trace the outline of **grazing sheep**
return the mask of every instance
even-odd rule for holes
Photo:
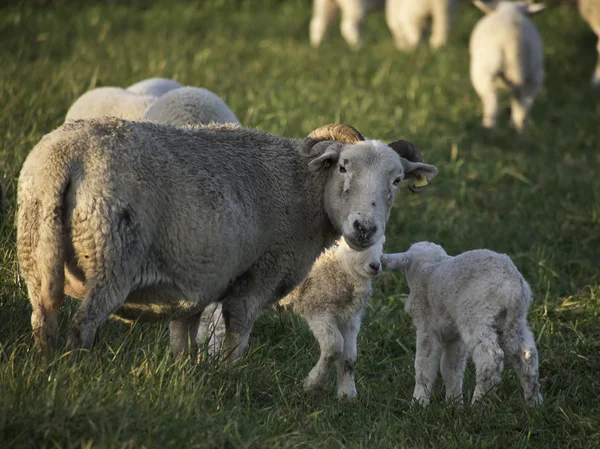
[[[590,26],[595,34],[598,36],[598,41],[597,45],[598,57],[596,68],[592,80],[592,86],[600,86],[600,1],[596,0],[579,0],[579,10],[582,17]]]
[[[328,26],[335,16],[339,8],[341,11],[341,32],[342,36],[349,46],[355,49],[361,48],[362,44],[360,36],[360,27],[365,15],[368,10],[383,6],[386,0],[313,0],[313,13],[309,29],[311,46],[318,47],[325,36]]]
[[[534,339],[526,323],[526,314],[532,299],[530,287],[508,256],[487,250],[472,250],[453,257],[448,255],[440,246],[429,242],[419,242],[411,246],[407,252],[383,255],[381,261],[390,268],[406,271],[410,293],[404,308],[412,317],[417,333],[417,346],[415,362],[415,380],[414,399],[425,405],[429,404],[431,391],[440,368],[448,399],[458,399],[462,404],[462,383],[467,355],[471,354],[476,367],[476,386],[473,397],[473,404],[494,387],[500,380],[505,355],[515,369],[520,380],[526,403],[530,405],[542,404],[538,381],[538,357]]]
[[[148,108],[144,115],[144,119],[177,126],[193,125],[215,123],[233,123],[240,124],[236,116],[222,99],[209,90],[203,88],[187,87],[183,87],[172,90],[160,97]]]
[[[542,86],[544,78],[544,70],[542,40],[535,26],[526,16],[536,14],[546,7],[541,4],[528,4],[524,2],[515,2],[501,1],[492,6],[479,1],[473,3],[487,14],[476,25],[471,35],[470,44],[471,65],[470,70],[472,83],[483,104],[483,127],[493,128],[496,123],[498,103],[495,83],[499,80],[504,81],[512,91],[511,108],[511,122],[519,133],[525,130],[529,113],[534,101]]]
[[[172,90],[183,87],[180,83],[166,78],[150,78],[141,81],[130,86],[125,90],[139,95],[159,97]]]
[[[307,277],[287,296],[279,302],[280,307],[300,314],[307,323],[320,346],[320,358],[304,382],[304,389],[308,392],[318,392],[325,388],[332,365],[337,362],[338,384],[338,397],[353,398],[357,395],[354,378],[354,371],[357,354],[357,339],[366,302],[371,294],[371,279],[379,275],[381,271],[380,257],[383,253],[384,236],[378,242],[366,251],[358,252],[350,248],[343,238],[338,241],[337,245],[325,250],[315,262]]]
[[[108,116],[132,120],[138,120],[142,118],[148,106],[156,100],[155,96],[141,95],[116,87],[104,87],[94,89],[85,93],[77,99],[67,112],[65,121],[83,119],[87,119]]]
[[[446,44],[449,34],[453,15],[459,0],[387,0],[386,9],[386,19],[388,26],[394,37],[396,46],[400,50],[413,50],[419,42],[428,19],[432,21],[430,40],[431,47],[438,48]]]
[[[20,173],[18,190],[17,249],[21,272],[27,284],[32,307],[32,326],[37,347],[49,353],[55,345],[58,311],[65,294],[83,301],[73,318],[68,341],[71,348],[91,348],[98,326],[112,314],[128,320],[153,321],[169,317],[173,353],[183,352],[189,337],[196,337],[201,311],[210,303],[221,301],[227,330],[223,345],[230,362],[244,353],[256,317],[266,304],[275,303],[300,283],[321,251],[342,234],[351,248],[363,252],[381,239],[401,181],[407,178],[434,178],[438,169],[423,162],[415,146],[403,140],[387,144],[366,140],[358,131],[347,125],[327,125],[314,131],[304,140],[285,138],[235,125],[184,127],[106,118],[69,122],[44,137],[29,154]]]

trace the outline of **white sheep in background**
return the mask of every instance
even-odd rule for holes
[[[431,47],[438,48],[446,44],[450,31],[453,15],[459,0],[387,0],[386,9],[386,19],[388,26],[394,37],[396,46],[400,50],[411,50],[415,48],[421,39],[423,31],[428,20],[432,21],[430,40]]]
[[[167,92],[184,86],[174,80],[163,78],[150,78],[141,81],[130,86],[125,90],[139,95],[143,95],[159,97],[163,95]]]
[[[470,72],[473,85],[483,104],[483,127],[490,128],[495,127],[498,108],[496,88],[497,81],[502,80],[508,85],[512,92],[511,107],[511,122],[519,133],[525,130],[530,109],[543,84],[544,76],[543,48],[541,38],[535,26],[527,17],[543,10],[545,6],[541,4],[501,1],[492,5],[479,1],[473,3],[487,14],[475,26],[470,39],[470,51],[471,61]]]
[[[445,385],[447,399],[462,401],[462,384],[467,355],[471,353],[476,369],[476,386],[473,397],[473,403],[495,387],[500,380],[505,356],[513,366],[520,380],[526,403],[530,405],[540,404],[542,399],[538,382],[538,355],[533,337],[526,323],[526,314],[532,299],[530,287],[508,256],[487,250],[473,250],[451,257],[440,246],[429,242],[420,242],[412,245],[407,252],[383,255],[381,261],[388,267],[406,272],[410,292],[404,308],[411,316],[416,329],[415,387],[413,397],[424,405],[429,404],[431,391],[440,368]]]
[[[597,47],[598,57],[596,68],[592,80],[592,86],[600,86],[600,0],[579,0],[579,10],[583,19],[587,22],[598,37]]]
[[[223,100],[208,89],[192,87],[183,87],[177,89],[171,90],[160,97],[148,107],[144,114],[144,118],[153,121],[178,126],[205,124],[213,122],[218,123],[234,123],[239,124],[239,120]]]
[[[303,383],[307,392],[318,392],[325,388],[332,365],[337,362],[338,384],[338,397],[354,398],[357,394],[355,385],[354,372],[357,354],[357,339],[366,302],[371,295],[371,280],[381,273],[381,258],[385,237],[383,237],[370,249],[360,252],[352,250],[342,237],[337,245],[325,250],[315,262],[307,277],[287,296],[279,302],[279,306],[300,314],[307,323],[320,346],[320,358]]]
[[[309,30],[311,46],[318,47],[325,36],[329,25],[340,8],[342,17],[340,27],[342,36],[349,46],[356,49],[362,45],[360,34],[360,27],[370,3],[379,3],[383,4],[383,0],[377,2],[366,0],[313,0],[313,12]]]
[[[85,93],[76,100],[67,112],[65,121],[71,120],[97,118],[105,116],[109,116],[132,120],[140,120],[143,116],[148,106],[156,100],[155,96],[141,95],[116,87],[103,87],[94,89]]]

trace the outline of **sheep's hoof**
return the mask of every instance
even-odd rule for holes
[[[357,391],[353,386],[352,388],[348,388],[343,390],[339,390],[337,394],[338,399],[342,400],[345,399],[355,399],[357,395]]]
[[[537,406],[542,405],[543,401],[543,397],[542,397],[541,393],[538,392],[537,394],[533,396],[526,399],[525,401],[528,406],[533,407]]]
[[[306,378],[303,384],[303,388],[306,393],[310,395],[316,395],[322,393],[326,386],[321,383],[319,383],[314,380],[310,378]]]

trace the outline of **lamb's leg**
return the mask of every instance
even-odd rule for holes
[[[398,20],[392,23],[393,27],[389,25],[394,36],[396,48],[401,51],[411,51],[415,49],[419,43],[424,28],[425,20],[421,19],[422,20]]]
[[[482,101],[483,109],[483,116],[482,125],[486,128],[494,128],[496,124],[496,119],[498,108],[498,100],[494,85],[494,79],[491,74],[481,73],[472,63],[471,68],[471,78],[474,88]]]
[[[219,303],[212,303],[203,310],[200,319],[200,324],[196,338],[196,342],[199,347],[206,345],[208,351],[208,355],[212,357],[217,357],[221,352],[226,328],[222,311],[222,305]]]
[[[432,48],[436,49],[446,44],[448,39],[451,22],[451,0],[445,1],[437,1],[433,2],[432,21],[432,29],[430,39],[430,44]]]
[[[360,34],[360,29],[365,13],[364,6],[362,0],[353,0],[349,1],[345,1],[342,8],[341,31],[342,36],[350,47],[354,49],[359,49],[362,45]]]
[[[413,395],[413,399],[426,407],[430,401],[430,395],[436,379],[439,367],[442,348],[436,337],[424,330],[417,330],[415,366],[415,387]]]
[[[357,395],[355,383],[355,377],[354,373],[357,355],[357,337],[360,330],[361,320],[361,312],[357,312],[350,320],[340,325],[340,329],[343,339],[343,351],[342,356],[338,361],[338,389],[337,396],[340,398],[346,397],[353,398]]]
[[[498,342],[498,337],[492,325],[483,322],[472,329],[462,333],[462,337],[473,356],[473,360],[476,367],[476,385],[472,401],[474,403],[481,399],[484,395],[493,390],[500,380],[503,367],[504,353]]]
[[[73,319],[68,338],[68,347],[75,349],[91,349],[97,329],[113,312],[123,305],[129,290],[129,286],[124,282],[119,283],[107,281],[101,282],[97,281],[89,287],[83,300]]]
[[[592,86],[596,87],[600,85],[600,35],[599,37],[597,46],[598,54],[598,58],[596,67],[592,79]]]
[[[315,393],[325,389],[329,373],[334,362],[338,361],[341,357],[344,345],[344,339],[338,327],[337,321],[335,317],[328,315],[317,315],[317,316],[306,319],[308,325],[319,344],[320,350],[320,357],[317,363],[304,381],[304,388],[306,392]]]
[[[335,0],[314,0],[313,5],[313,15],[310,24],[310,39],[312,47],[318,47],[325,36],[327,29],[337,10],[337,5]]]
[[[539,90],[539,88],[528,86],[524,86],[526,87],[513,89],[511,100],[511,121],[513,126],[519,133],[523,133],[526,129],[529,114],[535,98]]]
[[[528,405],[533,406],[541,404],[543,400],[538,381],[538,356],[534,339],[524,320],[520,320],[506,330],[503,340],[503,346],[509,361],[514,368],[519,378],[523,391],[525,401]]]
[[[28,290],[32,309],[31,322],[35,344],[40,353],[47,357],[51,357],[56,349],[56,343],[58,335],[58,312],[62,302],[58,304],[53,303],[45,306],[37,287],[28,285]]]
[[[460,337],[454,340],[443,344],[443,351],[440,365],[442,377],[444,381],[446,392],[446,399],[449,401],[458,401],[459,405],[463,403],[462,388],[464,372],[468,354],[466,346]]]
[[[196,345],[196,337],[198,333],[199,322],[200,320],[200,314],[183,319],[171,320],[169,325],[170,335],[170,348],[173,355],[180,355]]]

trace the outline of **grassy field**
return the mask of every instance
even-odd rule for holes
[[[436,53],[423,44],[413,55],[396,53],[381,12],[370,14],[365,25],[366,48],[359,52],[348,51],[335,26],[320,51],[308,47],[309,0],[273,1],[197,0],[173,4],[150,2],[66,2],[58,6],[7,6],[0,8],[0,179],[7,188],[8,217],[0,226],[0,448],[289,448],[293,447],[444,448],[568,448],[600,447],[600,224],[600,92],[588,87],[595,62],[595,37],[572,8],[554,8],[534,18],[545,41],[547,81],[534,109],[529,135],[518,138],[508,128],[508,106],[505,100],[497,131],[480,128],[481,106],[468,77],[468,38],[480,13],[463,3],[448,47]],[[458,408],[445,405],[439,382],[430,408],[411,407],[415,331],[402,306],[407,287],[404,277],[387,271],[377,280],[359,340],[358,400],[338,403],[332,383],[325,397],[305,397],[300,384],[318,357],[318,347],[302,320],[286,315],[264,315],[256,325],[247,356],[234,367],[214,366],[191,358],[177,361],[168,356],[167,326],[104,324],[93,352],[79,361],[65,355],[45,365],[33,351],[26,287],[17,274],[14,221],[17,180],[22,160],[43,135],[60,125],[70,104],[85,91],[96,86],[125,86],[151,76],[171,77],[185,84],[207,87],[225,99],[244,125],[299,138],[322,124],[345,121],[369,136],[389,140],[404,138],[414,141],[441,173],[422,195],[401,191],[388,226],[386,250],[401,251],[414,241],[431,240],[443,244],[450,254],[483,247],[509,254],[531,284],[536,299],[528,317],[538,345],[544,406],[532,410],[524,407],[515,375],[507,368],[501,386],[485,406]],[[70,303],[61,316],[61,345],[76,304]],[[473,367],[469,365],[464,393],[471,394],[474,386]]]

